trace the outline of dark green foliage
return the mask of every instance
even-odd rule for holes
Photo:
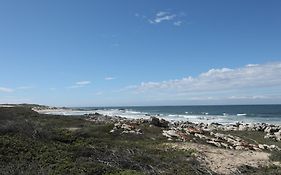
[[[281,162],[281,151],[273,151],[271,154],[270,159],[273,161],[277,161]]]
[[[145,134],[141,135],[124,134],[116,133],[111,134],[109,131],[113,128],[113,124],[96,124],[87,121],[80,117],[73,117],[42,115],[32,111],[28,108],[24,107],[17,107],[13,108],[0,108],[0,174],[26,174],[30,175],[34,174],[90,174],[126,175],[157,174],[205,174],[209,171],[200,165],[188,151],[170,150],[164,149],[162,145],[164,139],[161,133],[161,129],[157,127],[151,127],[147,124],[142,125],[141,128]],[[70,128],[76,128],[72,131]]]
[[[272,166],[257,168],[245,165],[240,167],[239,166],[237,173],[235,174],[251,175],[280,175],[281,173],[281,168],[277,166]]]

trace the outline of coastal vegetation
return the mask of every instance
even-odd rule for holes
[[[165,139],[157,127],[153,128],[145,127],[145,135],[135,136],[127,135],[109,134],[113,124],[94,124],[80,117],[51,116],[39,114],[25,107],[15,107],[13,108],[0,108],[0,147],[1,161],[0,170],[1,174],[102,174],[118,174],[122,175],[131,174],[195,174],[200,174],[210,171],[200,165],[192,155],[192,151],[183,151],[166,148],[162,148],[161,144]]]
[[[199,161],[198,158],[199,152],[195,149],[179,149],[168,145],[180,143],[178,140],[167,140],[162,133],[166,126],[161,127],[145,122],[138,126],[142,134],[123,133],[119,130],[111,132],[115,125],[113,122],[95,122],[87,120],[85,116],[65,116],[40,114],[30,109],[33,106],[17,106],[15,107],[0,107],[0,171],[2,175],[21,174],[26,174],[30,175],[34,174],[83,174],[130,175],[157,174],[191,174],[218,174]],[[281,170],[279,166],[271,165],[262,167],[241,166],[236,173],[245,174],[279,174]],[[280,151],[276,151],[271,156],[272,160],[276,161],[280,161],[281,157]],[[248,134],[247,138],[252,136],[255,134]],[[254,139],[261,137],[257,135]]]

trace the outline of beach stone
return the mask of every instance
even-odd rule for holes
[[[248,127],[242,124],[240,124],[238,128],[239,131],[245,131],[247,128]]]
[[[122,124],[121,129],[128,130],[129,131],[133,129],[134,127],[130,125],[126,124]]]
[[[121,128],[122,124],[119,122],[118,122],[114,124],[114,127]]]
[[[230,147],[229,146],[228,144],[222,142],[221,145],[226,148]]]
[[[175,130],[163,130],[163,133],[162,134],[167,137],[169,138],[176,137],[176,138],[180,137]]]
[[[273,150],[277,148],[277,146],[275,145],[271,145],[270,144],[269,149],[273,149]]]
[[[224,136],[224,134],[216,133],[213,135],[217,138],[221,139],[225,139]]]
[[[217,147],[221,147],[221,144],[219,142],[211,141],[207,141],[207,143],[211,144]]]
[[[242,146],[236,146],[235,149],[238,150],[243,150],[245,148]]]
[[[274,133],[279,131],[280,129],[278,127],[274,126],[271,125],[271,126],[266,127],[264,131],[264,132],[269,133]]]
[[[169,122],[163,119],[160,119],[156,117],[151,117],[150,120],[150,124],[155,126],[160,127],[168,128],[169,126]]]
[[[257,151],[261,151],[262,150],[258,147],[253,147],[253,150]]]
[[[210,139],[208,137],[202,134],[195,133],[194,136],[199,138],[202,139]]]
[[[269,133],[268,133],[263,137],[266,139],[275,139],[275,135],[273,135]]]
[[[227,126],[223,127],[223,130],[228,131],[233,131],[237,130],[237,128],[233,126]]]
[[[250,131],[255,130],[256,126],[254,123],[250,123],[248,126],[248,130]]]
[[[263,144],[258,144],[258,148],[262,149],[266,149],[265,148]]]

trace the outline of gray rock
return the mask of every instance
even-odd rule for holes
[[[211,141],[205,141],[208,143],[218,147],[221,147],[221,144],[219,142]]]
[[[155,126],[160,127],[168,128],[169,126],[169,122],[163,119],[160,119],[156,117],[151,117],[150,120],[150,124]]]
[[[175,137],[177,138],[180,137],[176,132],[175,130],[163,130],[163,133],[162,134],[166,137],[170,138]]]

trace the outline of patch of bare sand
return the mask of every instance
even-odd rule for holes
[[[271,154],[264,152],[250,151],[234,150],[230,150],[218,148],[211,146],[202,144],[194,143],[170,143],[166,145],[178,149],[191,150],[196,150],[196,155],[201,163],[209,168],[213,171],[220,174],[230,174],[234,173],[238,171],[237,168],[240,166],[244,165],[248,165],[253,167],[266,166],[274,163],[269,161],[269,155]]]

